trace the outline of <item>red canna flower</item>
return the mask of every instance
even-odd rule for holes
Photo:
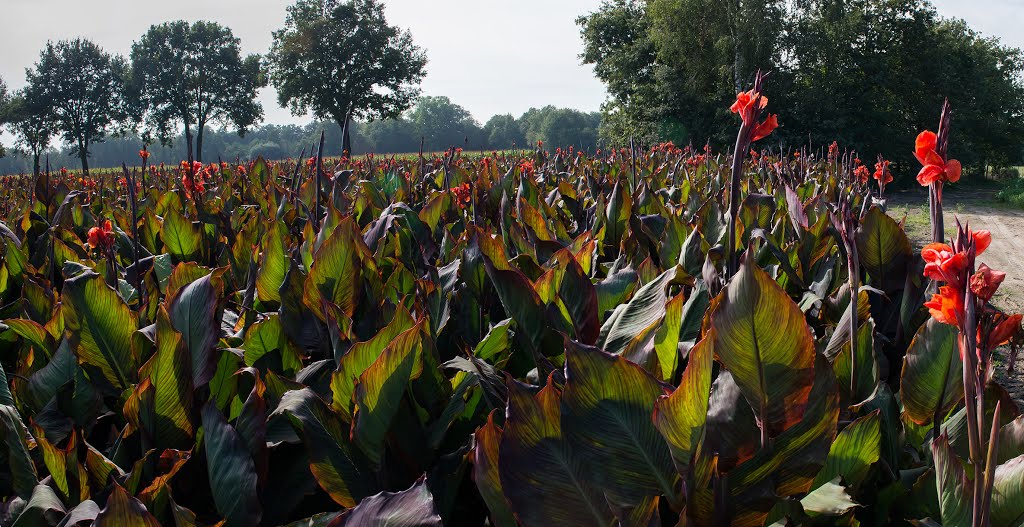
[[[854,172],[855,177],[863,184],[867,184],[870,178],[870,171],[865,165],[857,166]]]
[[[946,160],[937,153],[937,137],[935,133],[927,130],[920,133],[915,142],[915,156],[923,166],[917,177],[918,181],[923,187],[935,182],[955,182],[959,180],[961,175],[961,163],[956,160]]]
[[[931,315],[940,323],[952,325],[958,325],[964,314],[964,299],[957,289],[952,286],[947,285],[940,287],[939,294],[934,294],[931,300],[923,305],[928,308]]]
[[[1021,314],[1006,315],[998,312],[995,316],[996,324],[988,336],[988,345],[993,348],[1005,344],[1012,338],[1020,333],[1022,328],[1021,323],[1024,318]]]
[[[967,264],[966,254],[962,252],[956,252],[947,244],[933,243],[925,246],[922,250],[922,257],[925,262],[924,276],[934,280],[947,282],[955,285],[961,283],[961,276],[965,271]]]
[[[893,181],[893,177],[889,169],[890,162],[886,160],[882,160],[875,164],[875,170],[872,177],[877,181],[880,189],[884,191],[884,186]]]
[[[138,154],[140,158],[144,161],[148,159],[149,158],[151,154],[148,150],[144,149],[141,149]]]
[[[994,270],[985,264],[981,264],[978,270],[970,279],[970,285],[971,289],[978,298],[986,302],[990,300],[1006,276],[1005,272]]]
[[[736,101],[731,105],[730,110],[734,113],[739,114],[743,122],[748,128],[752,130],[751,141],[756,141],[768,136],[773,131],[778,127],[777,115],[773,114],[769,114],[765,120],[759,123],[756,122],[756,115],[758,111],[765,108],[768,103],[768,98],[757,92],[750,90],[750,91],[738,93]]]
[[[464,209],[466,205],[470,203],[471,199],[471,189],[469,183],[464,183],[464,184],[451,190],[456,199],[456,202],[460,208]]]
[[[97,248],[106,251],[113,247],[115,241],[111,221],[105,220],[98,226],[92,227],[88,232],[88,242],[91,247]]]

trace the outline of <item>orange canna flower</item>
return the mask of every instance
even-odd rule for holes
[[[883,188],[887,184],[893,181],[893,177],[889,169],[889,161],[884,160],[875,164],[875,170],[872,177],[877,181],[880,187]]]
[[[866,166],[860,165],[854,170],[854,174],[857,179],[863,184],[867,184],[870,179],[871,174],[869,170]]]
[[[918,181],[923,187],[935,182],[957,182],[960,178],[962,169],[959,161],[943,159],[937,152],[937,137],[935,133],[927,130],[920,133],[915,142],[915,156],[923,166],[917,177]]]
[[[88,232],[88,242],[91,247],[107,250],[111,248],[115,242],[111,220],[105,220],[98,226],[92,227]]]
[[[939,294],[934,294],[931,300],[923,305],[928,308],[931,315],[940,323],[952,325],[958,325],[958,321],[963,318],[964,308],[964,300],[956,288],[948,285],[940,287]]]
[[[741,92],[737,94],[737,99],[730,107],[731,112],[739,114],[743,122],[748,128],[752,130],[751,141],[757,141],[767,136],[778,127],[777,115],[773,114],[769,114],[765,120],[759,123],[756,122],[755,117],[757,111],[766,108],[769,99],[758,92],[751,90],[746,92]]]
[[[139,156],[142,160],[146,160],[150,157],[151,153],[147,150],[145,149],[141,149],[138,154]]]
[[[934,280],[946,282],[952,284],[959,284],[967,264],[966,254],[962,252],[955,252],[948,244],[932,243],[925,246],[922,250],[922,257],[925,262],[924,276]]]

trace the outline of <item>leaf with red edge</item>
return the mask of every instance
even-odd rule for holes
[[[159,527],[160,523],[156,519],[139,500],[131,496],[118,484],[114,483],[113,488],[107,499],[106,505],[96,517],[94,527]]]
[[[438,513],[431,493],[424,478],[420,478],[411,488],[395,493],[385,492],[369,497],[362,501],[358,505],[330,523],[329,527],[442,527],[443,523]]]
[[[487,423],[479,428],[474,435],[474,446],[472,455],[473,465],[473,478],[480,493],[490,512],[491,522],[497,527],[515,527],[517,523],[502,490],[499,469],[499,449],[502,433],[502,429],[494,423],[494,414],[496,410],[489,413]]]

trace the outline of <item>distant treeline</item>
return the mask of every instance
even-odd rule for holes
[[[463,108],[444,97],[421,97],[416,106],[398,119],[352,123],[352,151],[356,155],[368,153],[406,153],[418,151],[422,140],[424,151],[439,151],[453,146],[472,150],[505,149],[516,147],[534,147],[539,140],[551,148],[572,145],[585,151],[598,148],[598,133],[601,122],[600,114],[550,106],[532,109],[517,118],[511,115],[496,115],[481,125]],[[325,155],[341,156],[341,129],[336,123],[316,121],[306,125],[264,125],[255,127],[242,136],[232,130],[206,128],[204,142],[205,160],[209,162],[247,160],[260,156],[269,159],[282,159],[298,156],[303,149],[307,155],[319,140],[320,131],[326,132]],[[139,135],[114,136],[90,147],[91,165],[96,168],[120,166],[121,162],[138,162],[138,151],[145,142]],[[186,143],[180,138],[168,145],[154,144],[148,146],[151,152],[149,164],[176,163],[187,157]],[[6,157],[0,159],[0,174],[32,172],[32,157],[9,148]],[[52,170],[78,168],[78,157],[67,147],[46,150]]]

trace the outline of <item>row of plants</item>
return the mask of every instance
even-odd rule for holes
[[[124,167],[118,183],[50,174],[6,181],[0,286],[0,524],[9,525],[496,525],[1016,525],[1024,521],[1024,417],[990,372],[995,348],[1020,336],[1021,316],[1002,314],[987,302],[1004,275],[975,262],[991,235],[959,225],[950,245],[940,224],[922,257],[914,253],[900,222],[885,213],[884,186],[891,178],[883,159],[872,170],[850,152],[780,154],[751,147],[778,127],[778,116],[766,115],[760,80],[732,106],[742,122],[733,156],[664,144],[643,152],[627,149],[591,156],[569,151],[469,156],[455,150],[433,157],[266,163],[164,167]],[[960,176],[949,156],[949,111],[936,134],[923,133],[915,145],[936,218],[941,218],[941,185]]]

